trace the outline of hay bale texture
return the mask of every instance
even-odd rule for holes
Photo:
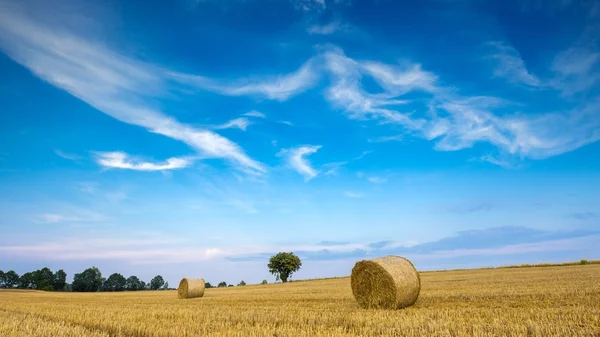
[[[178,297],[181,299],[195,298],[199,297],[203,297],[205,290],[205,282],[203,278],[197,279],[193,279],[183,278],[180,282],[178,288]]]
[[[395,309],[400,309],[413,305],[416,301],[419,295],[421,286],[419,274],[412,263],[408,259],[398,256],[390,256],[392,255],[369,260],[364,260],[358,261],[352,269],[351,278],[351,285],[353,294],[356,300],[362,308]]]

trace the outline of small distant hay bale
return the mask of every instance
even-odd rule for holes
[[[421,286],[419,274],[412,263],[404,257],[390,255],[370,260],[364,260],[358,261],[352,269],[351,278],[351,285],[353,294],[356,300],[362,308],[393,309],[401,309],[413,305],[416,301],[419,295]]]
[[[183,278],[180,282],[178,288],[178,297],[181,299],[194,298],[199,297],[203,297],[205,290],[205,282],[203,278],[197,279],[193,279]]]

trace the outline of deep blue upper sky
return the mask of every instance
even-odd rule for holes
[[[14,269],[20,273],[47,266],[66,269],[69,275],[95,264],[105,273],[135,274],[147,280],[159,272],[174,284],[183,276],[198,276],[213,282],[258,282],[267,277],[267,258],[277,251],[295,251],[306,261],[297,278],[347,275],[356,259],[395,253],[411,258],[419,269],[466,267],[600,257],[598,247],[600,210],[600,3],[591,0],[519,1],[431,0],[427,1],[281,0],[74,1],[0,0],[0,231],[0,270]]]

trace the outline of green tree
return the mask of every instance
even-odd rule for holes
[[[4,282],[5,276],[4,278],[5,273],[1,270],[0,271],[0,288],[3,288],[4,286]]]
[[[145,285],[143,287],[142,282],[143,281],[140,281],[138,277],[134,276],[130,276],[126,281],[125,289],[129,291],[133,291],[142,290]]]
[[[141,280],[139,281],[140,287],[139,286],[138,290],[147,290],[148,287],[146,283],[144,282],[146,281]]]
[[[32,272],[32,280],[31,288],[39,290],[51,291],[53,290],[54,274],[49,268],[45,267],[41,269]]]
[[[101,272],[98,268],[94,266],[85,270],[81,273],[75,273],[72,285],[72,290],[75,292],[95,292],[99,290],[102,285],[103,281]]]
[[[268,282],[266,279],[262,281],[261,284],[268,284]]]
[[[210,282],[205,282],[205,288],[213,288],[213,287]]]
[[[126,282],[126,278],[122,275],[118,273],[114,273],[109,276],[109,277],[104,283],[102,287],[104,291],[121,291],[125,290]]]
[[[161,289],[165,290],[169,290],[169,286],[168,282],[165,282],[164,287]]]
[[[153,290],[157,290],[163,287],[165,282],[161,275],[157,275],[151,280],[150,285],[150,289]]]
[[[224,281],[223,281],[219,283],[218,286],[219,287],[227,287],[227,283]]]
[[[10,270],[10,271],[4,273],[4,277],[2,287],[7,288],[12,288],[18,285],[20,277],[19,276],[14,270]]]
[[[53,282],[52,286],[55,291],[63,291],[65,287],[66,283],[66,279],[67,275],[65,271],[61,269],[54,274],[53,278]]]
[[[242,280],[238,285],[239,286],[245,286],[246,285],[245,281]]]
[[[17,288],[22,289],[33,289],[35,286],[35,277],[33,272],[26,272],[18,278],[17,287]]]
[[[297,271],[301,268],[302,264],[301,260],[294,253],[290,252],[280,252],[270,258],[268,265],[269,271],[271,274],[275,275],[277,280],[280,280],[285,283],[293,273]]]

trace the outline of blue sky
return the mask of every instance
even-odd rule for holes
[[[0,100],[0,269],[24,272],[47,266],[73,274],[95,264],[106,276],[115,272],[149,279],[159,273],[174,285],[183,277],[204,277],[210,283],[273,280],[266,267],[268,256],[280,251],[295,251],[305,263],[293,279],[348,275],[356,260],[390,254],[404,255],[420,269],[442,269],[599,258],[600,220],[600,5],[594,1],[505,1],[437,0],[413,2],[343,0],[224,0],[180,0],[168,2],[0,0]]]

